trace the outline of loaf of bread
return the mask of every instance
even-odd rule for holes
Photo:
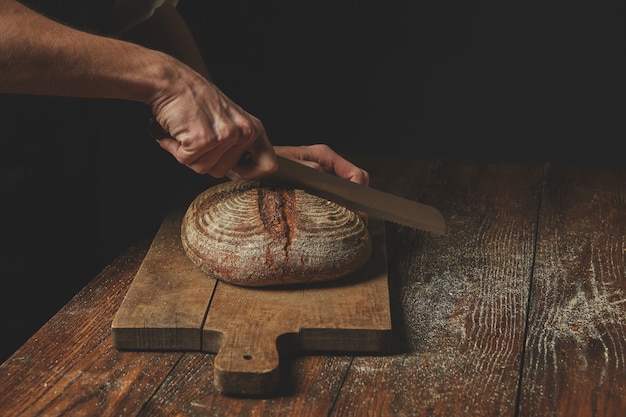
[[[181,228],[181,239],[184,250],[193,263],[210,276],[233,284],[245,286],[264,286],[321,282],[340,278],[354,271],[363,265],[371,255],[372,247],[369,233],[361,218],[352,211],[338,204],[318,197],[299,189],[263,185],[257,181],[236,181],[222,183],[205,190],[194,199],[186,211]]]

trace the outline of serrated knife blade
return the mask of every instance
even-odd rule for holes
[[[447,230],[445,219],[439,210],[431,206],[410,200],[363,185],[355,183],[328,173],[320,171],[283,157],[277,156],[278,162],[278,170],[266,178],[271,181],[298,186],[311,193],[338,203],[354,210],[362,211],[373,217],[393,222],[402,225],[445,236]]]

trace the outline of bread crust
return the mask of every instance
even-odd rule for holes
[[[237,181],[222,183],[205,190],[194,199],[186,211],[181,228],[181,240],[185,252],[192,262],[210,276],[233,284],[247,286],[262,286],[312,283],[337,279],[354,271],[363,265],[371,256],[372,248],[370,235],[363,221],[352,211],[338,204],[318,197],[299,189],[265,185],[257,181]]]

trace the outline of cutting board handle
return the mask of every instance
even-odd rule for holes
[[[248,334],[244,329],[237,329],[237,331],[222,333],[222,343],[214,360],[215,378],[214,384],[218,391],[226,394],[251,395],[268,395],[274,393],[279,385],[279,361],[278,340],[285,334],[265,334],[254,331],[257,337],[241,337]]]

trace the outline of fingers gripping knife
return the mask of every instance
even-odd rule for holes
[[[311,193],[343,205],[351,209],[362,211],[373,217],[393,222],[398,224],[441,235],[446,235],[446,223],[444,217],[436,208],[397,196],[366,186],[349,181],[328,173],[314,169],[286,158],[278,156],[278,170],[267,178],[271,181],[301,188]],[[149,129],[150,133],[156,139],[171,137],[155,120],[151,118]],[[238,175],[231,175],[231,180]]]
[[[262,395],[276,392],[279,384],[279,357],[286,351],[296,350],[322,352],[387,352],[391,342],[391,318],[384,223],[382,219],[437,234],[446,234],[446,224],[442,215],[434,208],[340,178],[279,157],[277,172],[261,180],[287,184],[337,202],[350,208],[368,213],[372,218],[368,226],[371,233],[373,251],[366,265],[337,285],[322,285],[309,288],[270,288],[262,290],[231,285],[207,285],[206,275],[188,260],[180,243],[180,221],[183,211],[177,210],[165,221],[113,322],[114,343],[118,349],[197,350],[216,353],[214,365],[214,384],[219,392],[243,395]],[[239,164],[254,163],[253,155],[246,154]],[[152,135],[158,139],[169,135],[161,130]]]
[[[370,216],[418,229],[442,235],[446,234],[446,225],[443,215],[433,207],[409,200],[340,178],[331,174],[311,168],[291,160],[278,156],[278,171],[269,177],[270,180],[293,185],[302,188],[311,193],[343,205],[351,209],[365,212]]]

